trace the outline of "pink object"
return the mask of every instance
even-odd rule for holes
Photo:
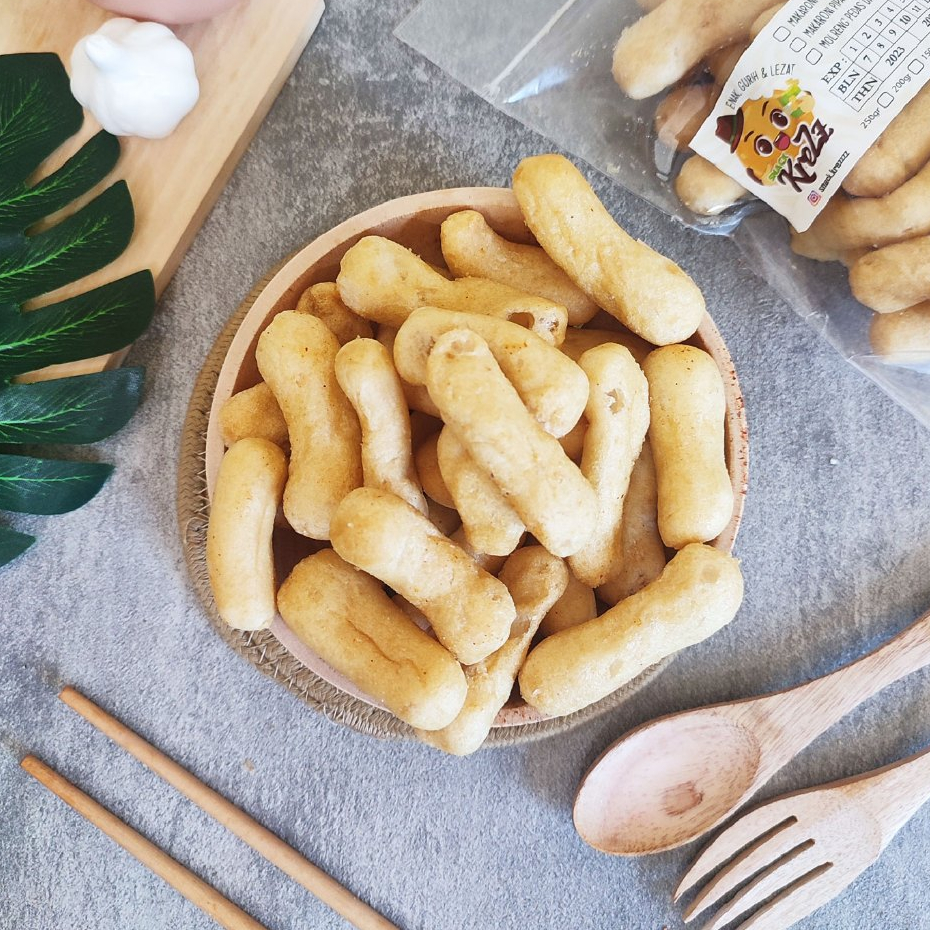
[[[159,22],[170,25],[188,23],[212,18],[237,4],[240,0],[91,0],[97,5],[112,12],[139,20]]]

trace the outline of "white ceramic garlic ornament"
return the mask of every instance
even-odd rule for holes
[[[116,135],[125,136],[132,135],[155,139],[169,135],[193,107],[200,94],[192,52],[167,26],[150,22],[141,23],[126,18],[115,18],[108,21],[96,32],[79,40],[71,55],[71,89],[76,99],[93,113],[104,129]]]

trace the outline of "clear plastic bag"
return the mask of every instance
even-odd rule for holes
[[[671,184],[686,155],[669,149],[658,140],[653,124],[659,97],[638,101],[628,98],[615,83],[611,71],[613,49],[623,29],[644,14],[633,0],[478,0],[424,0],[396,29],[396,35],[494,106],[557,143],[685,225],[703,233],[731,236],[761,276],[846,359],[930,428],[930,353],[918,350],[883,357],[873,352],[869,334],[874,314],[851,296],[846,267],[836,262],[822,263],[803,258],[791,252],[788,222],[758,201],[745,199],[716,217],[697,216],[682,205]]]

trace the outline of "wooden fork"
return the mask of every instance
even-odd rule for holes
[[[767,803],[746,814],[714,840],[698,857],[675,891],[674,901],[731,858],[714,880],[707,884],[684,913],[686,923],[748,881],[746,885],[702,930],[716,930],[767,902],[735,930],[784,930],[835,897],[877,860],[894,836],[930,797],[930,749],[907,759],[861,775],[787,795]]]

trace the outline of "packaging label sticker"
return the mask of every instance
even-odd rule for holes
[[[841,185],[844,178],[892,120],[930,78],[930,0],[789,0],[746,50],[724,86],[715,108],[692,140],[691,147],[788,219],[798,231],[805,231]]]

